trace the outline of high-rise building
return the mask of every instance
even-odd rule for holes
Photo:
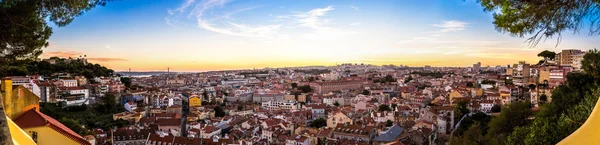
[[[581,50],[573,49],[565,49],[567,50],[562,50],[561,52],[556,54],[555,59],[558,65],[569,66],[573,67],[576,71],[580,70],[581,66],[581,61],[583,60],[583,56],[584,56],[586,52]]]

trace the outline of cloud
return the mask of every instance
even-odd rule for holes
[[[95,58],[87,58],[87,60],[101,62],[105,62],[120,61],[128,61],[127,59],[119,58],[107,58],[101,57],[97,57]]]
[[[466,25],[470,24],[468,23],[456,20],[452,20],[450,21],[443,21],[442,23],[438,24],[433,24],[432,26],[443,28],[438,32],[454,32],[461,31],[465,29]]]
[[[352,6],[348,6],[354,10],[358,10],[359,8],[359,7],[351,5]]]
[[[361,25],[361,22],[354,22],[349,25],[353,26]]]
[[[175,10],[167,10],[170,16],[165,18],[166,23],[171,26],[176,27],[182,16],[187,13],[187,18],[195,18],[198,27],[209,31],[227,35],[237,36],[269,38],[270,37],[277,33],[281,25],[253,25],[235,22],[230,21],[235,19],[232,17],[234,14],[254,9],[257,7],[255,6],[224,12],[222,11],[223,7],[230,1],[226,0],[207,0],[199,2],[188,0]],[[189,12],[186,11],[190,8]],[[210,15],[206,14],[210,13]]]
[[[54,56],[63,58],[68,57],[77,56],[82,54],[84,53],[73,51],[55,51],[51,52],[43,52],[42,56],[49,57],[54,57]]]
[[[298,13],[292,16],[297,17],[296,21],[301,25],[299,26],[309,27],[314,29],[318,29],[322,28],[325,24],[329,22],[330,20],[320,18],[326,15],[328,11],[331,11],[335,9],[331,6],[329,6],[325,8],[319,8],[313,9],[305,13]]]

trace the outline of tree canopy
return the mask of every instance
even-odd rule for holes
[[[4,0],[0,2],[0,14],[3,18],[0,18],[0,66],[6,66],[8,62],[21,59],[34,59],[43,53],[41,48],[49,45],[48,40],[52,32],[52,28],[48,25],[47,20],[54,22],[57,26],[62,27],[72,22],[74,18],[80,15],[98,5],[105,5],[108,0],[62,0],[58,1],[46,0]]]
[[[479,0],[479,3],[483,6],[485,11],[493,12],[494,24],[496,28],[499,32],[507,33],[513,36],[522,38],[528,36],[527,42],[532,46],[536,46],[542,39],[552,38],[553,36],[557,36],[557,46],[561,41],[561,33],[568,30],[578,33],[583,26],[585,20],[590,20],[590,35],[596,35],[600,34],[600,9],[599,5],[600,1],[596,0],[537,0],[533,1],[511,0]]]
[[[549,60],[554,60],[554,59],[556,55],[556,53],[551,51],[545,50],[543,51],[537,54],[539,55],[536,56],[540,57],[544,57],[542,58]]]

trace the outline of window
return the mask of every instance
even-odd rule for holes
[[[38,138],[37,132],[33,131],[30,131],[31,135],[33,141],[37,143],[37,136]]]

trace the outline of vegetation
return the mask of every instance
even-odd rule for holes
[[[500,105],[496,104],[494,104],[491,109],[492,114],[493,113],[496,113],[501,112],[501,108],[502,108]]]
[[[543,57],[545,61],[546,60],[554,60],[554,59],[556,55],[556,53],[551,51],[545,50],[541,52],[536,56],[541,57]]]
[[[366,90],[364,90],[360,93],[363,95],[370,95],[371,92],[370,91],[365,89]]]
[[[304,85],[297,88],[303,92],[303,93],[307,93],[312,92],[312,88],[308,85]]]
[[[318,119],[312,121],[309,125],[311,127],[320,128],[326,126],[327,126],[327,122],[326,120],[322,118],[318,118]]]
[[[378,79],[373,80],[374,83],[390,83],[398,81],[390,75],[386,75],[384,78]]]
[[[522,38],[526,36],[530,36],[527,40],[531,46],[537,45],[541,40],[557,36],[557,46],[561,39],[561,32],[569,30],[577,33],[582,28],[584,24],[589,23],[590,35],[596,35],[600,34],[600,12],[599,7],[600,1],[594,0],[540,0],[532,1],[510,0],[479,0],[485,11],[493,12],[494,24],[498,31],[509,34],[513,36]]]
[[[456,105],[454,107],[454,118],[456,121],[457,124],[459,119],[460,120],[462,117],[470,112],[467,107],[467,103],[469,102],[462,100],[464,101],[458,101]]]
[[[413,81],[413,79],[412,75],[409,75],[409,77],[405,79],[404,83],[407,83],[411,81],[412,79]]]
[[[340,105],[336,100],[333,105],[337,106],[341,106]]]
[[[488,125],[481,124],[478,126],[462,124],[461,128],[468,126],[464,134],[454,134],[451,140],[450,144],[478,143],[481,144],[530,144],[534,145],[541,144],[556,144],[579,128],[587,119],[595,105],[600,95],[600,79],[596,76],[600,76],[600,72],[598,68],[600,60],[600,53],[596,50],[591,50],[584,56],[585,68],[583,73],[573,72],[568,74],[566,83],[558,86],[552,91],[552,101],[541,105],[539,113],[533,114],[530,109],[531,104],[527,102],[521,102],[513,103],[501,109],[500,115],[492,118]],[[482,136],[484,136],[483,141],[481,136],[476,135],[476,129],[483,129]],[[548,96],[543,93],[540,97],[540,102],[545,102]],[[535,116],[535,120],[530,118]],[[459,127],[455,132],[459,132]]]
[[[296,83],[291,83],[291,87],[293,88],[297,88],[298,86],[298,84]]]
[[[497,83],[495,81],[486,79],[487,80],[484,80],[480,83],[483,84],[489,84],[493,85]]]
[[[222,108],[220,107],[222,106],[217,106],[212,109],[215,111],[215,117],[224,117],[226,114]]]
[[[95,128],[102,128],[103,130],[107,130],[114,127],[121,127],[129,124],[129,122],[121,119],[114,121],[112,115],[116,113],[120,113],[126,111],[121,104],[116,103],[114,96],[108,95],[102,98],[103,104],[91,107],[85,105],[81,106],[76,106],[64,107],[59,104],[53,103],[40,103],[40,111],[45,114],[53,118],[57,119],[63,124],[68,127],[72,130],[83,136],[86,135],[91,134],[91,130]]]
[[[22,76],[26,75],[35,74],[46,76],[51,76],[55,73],[62,72],[66,73],[70,73],[74,75],[80,75],[84,76],[88,79],[101,76],[111,76],[115,74],[114,70],[105,67],[98,64],[94,64],[90,63],[85,64],[79,61],[73,61],[67,62],[67,60],[60,58],[55,57],[51,58],[57,60],[55,64],[51,64],[45,61],[23,60],[16,60],[8,63],[9,67],[4,67],[0,66],[0,77],[5,76]]]
[[[382,112],[385,111],[391,111],[391,107],[390,109],[389,105],[385,104],[381,104],[380,106],[379,104],[378,111]]]
[[[132,78],[127,77],[121,77],[120,80],[127,88],[131,88],[131,82],[132,84],[131,79]]]
[[[387,128],[388,127],[393,126],[393,122],[391,120],[387,120],[385,124]]]
[[[49,45],[48,40],[52,33],[52,29],[47,22],[54,22],[57,26],[62,27],[67,25],[76,17],[98,5],[104,5],[107,0],[93,0],[71,1],[51,1],[29,0],[4,0],[0,2],[0,11],[2,18],[0,21],[0,36],[5,36],[0,38],[0,70],[9,70],[22,69],[22,66],[8,65],[14,61],[28,59],[33,60],[43,53],[41,47],[46,47]]]

